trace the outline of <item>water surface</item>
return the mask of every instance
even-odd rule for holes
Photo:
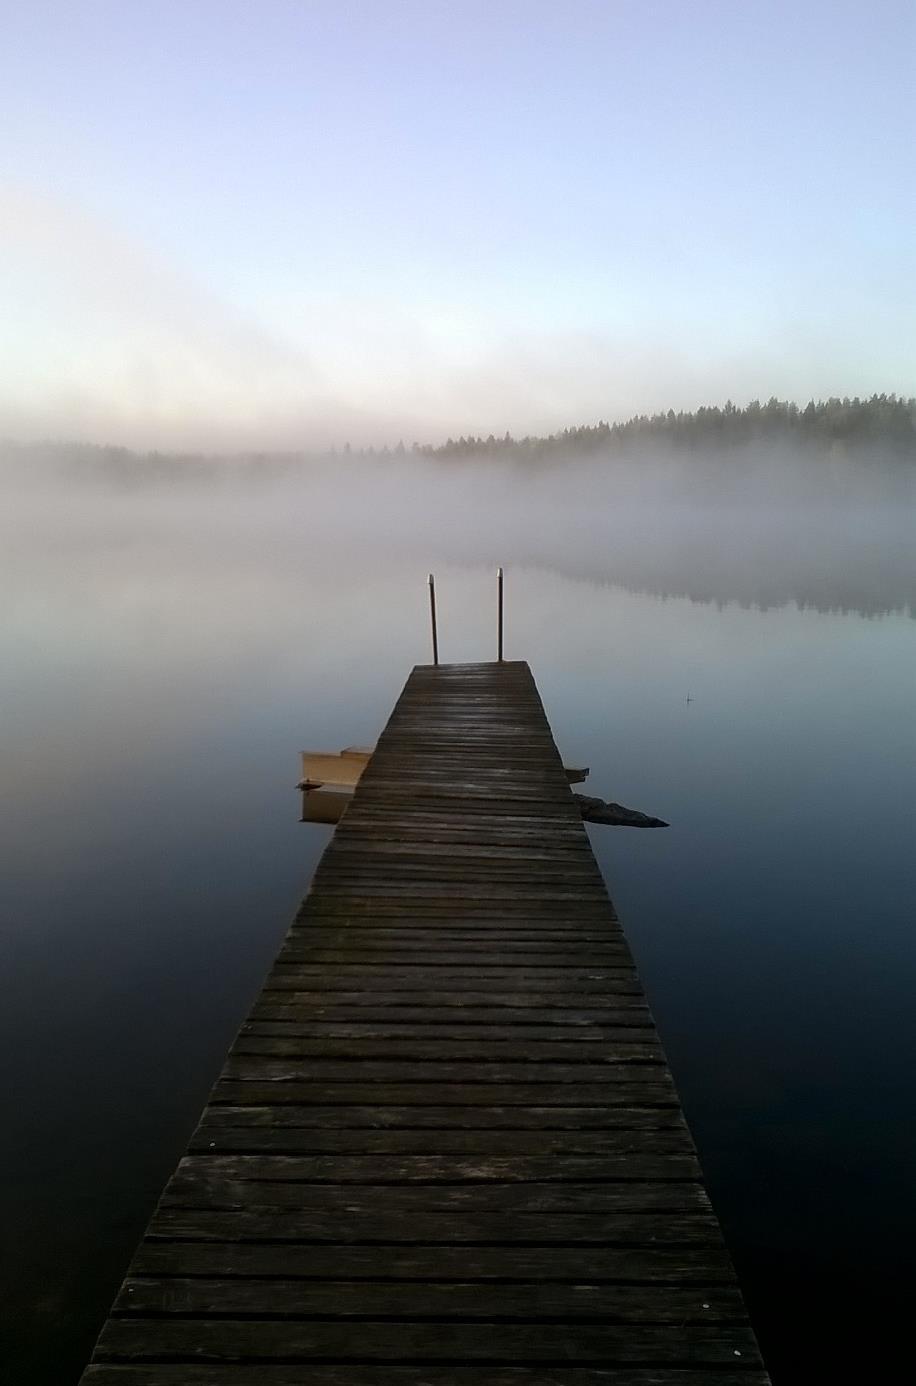
[[[690,497],[671,475],[612,494],[593,470],[530,478],[510,469],[380,472],[126,488],[108,481],[12,478],[2,525],[3,924],[0,1020],[5,1084],[3,1314],[10,1381],[62,1385],[76,1381],[129,1257],[326,842],[328,829],[297,824],[298,751],[373,742],[414,662],[427,660],[425,573],[437,570],[442,658],[479,660],[494,653],[494,563],[507,564],[507,657],[530,660],[564,758],[592,767],[588,789],[671,821],[665,832],[592,828],[592,840],[630,938],[775,1382],[838,1380],[860,1354],[874,1366],[908,1313],[905,1288],[916,1225],[914,1194],[914,867],[916,634],[909,498],[851,507]]]

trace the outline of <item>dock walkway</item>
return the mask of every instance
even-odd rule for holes
[[[142,1241],[83,1379],[85,1386],[673,1386],[765,1386],[766,1376],[639,981],[592,852],[527,664],[417,667],[409,679],[272,970],[230,1053],[199,1124]]]

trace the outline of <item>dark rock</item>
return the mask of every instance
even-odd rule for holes
[[[575,793],[574,797],[580,809],[582,817],[585,821],[617,826],[643,827],[648,828],[670,826],[665,821],[625,807],[619,804]]]

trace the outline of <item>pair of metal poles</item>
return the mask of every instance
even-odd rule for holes
[[[502,566],[497,569],[497,604],[498,608],[497,625],[498,662],[503,662],[504,638],[504,574]],[[434,574],[430,573],[428,578],[433,658],[433,663],[436,667],[439,663],[435,585]]]

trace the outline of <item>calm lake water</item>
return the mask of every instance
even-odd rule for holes
[[[539,476],[401,467],[388,476],[379,466],[291,482],[170,483],[133,489],[93,480],[12,477],[0,526],[3,844],[2,1033],[3,1352],[11,1383],[65,1386],[76,1381],[129,1257],[311,875],[330,830],[298,824],[298,750],[374,741],[413,663],[427,661],[425,572],[437,571],[442,659],[482,659],[494,652],[494,563],[507,564],[507,657],[529,659],[566,762],[591,766],[588,790],[670,820],[664,832],[593,828],[592,839],[636,956],[775,1382],[843,1380],[860,1353],[873,1369],[910,1317],[916,1141],[916,871],[913,847],[916,763],[913,507],[880,497],[857,510],[733,495],[714,505],[690,499],[668,473],[649,490],[610,495],[592,472]]]

